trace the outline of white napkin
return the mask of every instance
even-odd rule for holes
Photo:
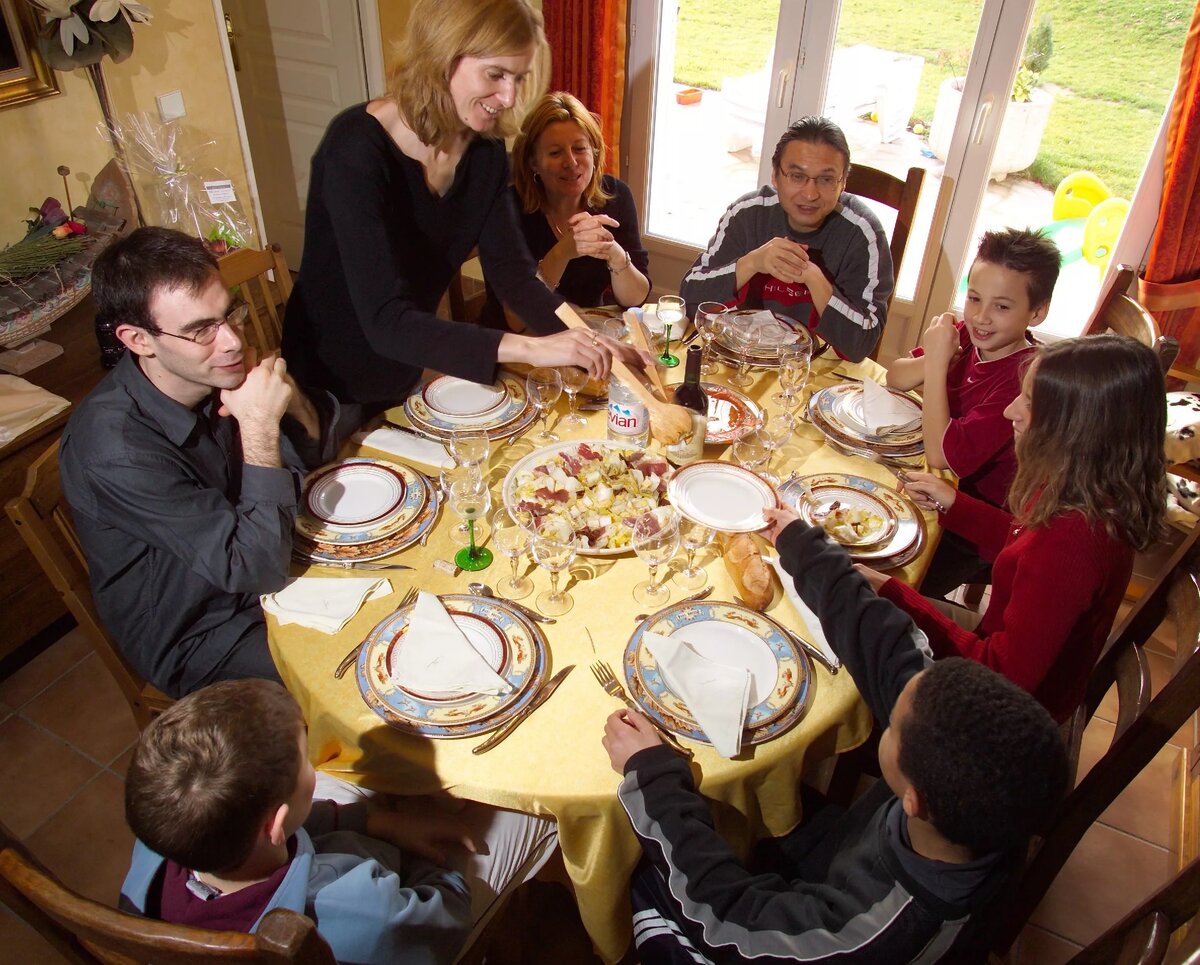
[[[738,320],[738,324],[746,325],[757,331],[758,345],[766,348],[795,343],[800,337],[797,333],[782,325],[770,310],[761,310],[751,315],[741,316]]]
[[[824,633],[820,622],[816,615],[804,602],[796,590],[793,577],[784,570],[778,557],[764,555],[764,560],[775,569],[788,599],[801,617],[807,630],[806,639],[822,652],[833,667],[839,667],[841,662],[830,646]]]
[[[410,614],[408,630],[393,667],[393,677],[401,686],[418,693],[438,693],[461,692],[500,694],[512,690],[511,685],[493,670],[471,644],[435,595],[422,590]]]
[[[275,615],[281,624],[298,624],[330,634],[340,631],[365,602],[391,594],[393,590],[390,580],[383,578],[321,578],[303,577],[290,580],[283,590],[260,597],[263,609]]]
[[[863,411],[868,431],[876,435],[908,431],[921,425],[921,414],[918,410],[914,417],[914,403],[905,400],[893,394],[886,388],[870,378],[863,380]]]
[[[367,432],[356,432],[353,437],[356,442],[387,453],[401,457],[407,461],[416,462],[438,469],[450,458],[448,451],[441,443],[416,436],[393,428],[383,427]]]
[[[4,445],[28,429],[50,418],[69,407],[68,400],[45,390],[20,377],[9,375],[0,375],[0,445]]]
[[[686,639],[684,631],[670,637],[650,632],[644,633],[642,639],[653,656],[668,687],[686,703],[694,718],[719,754],[727,759],[736,756],[740,751],[750,692],[750,675],[747,668],[730,666],[710,660],[695,650]]]

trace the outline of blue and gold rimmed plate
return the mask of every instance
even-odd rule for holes
[[[445,439],[456,430],[469,427],[487,432],[491,439],[505,438],[520,433],[531,424],[538,413],[528,402],[523,380],[506,372],[497,381],[496,386],[505,390],[504,403],[492,411],[473,417],[449,416],[436,411],[426,404],[425,394],[430,384],[444,377],[439,376],[418,386],[404,401],[403,410],[408,421],[418,431],[439,439]]]
[[[316,470],[305,480],[304,499],[295,524],[298,532],[309,540],[334,546],[353,546],[374,543],[404,529],[418,517],[428,501],[429,491],[420,474],[408,466],[384,460],[364,457],[350,459]]]
[[[768,342],[752,350],[747,357],[750,365],[775,369],[779,364],[779,350],[781,345],[807,341],[811,346],[813,359],[820,356],[828,349],[828,343],[791,319],[779,313],[771,312],[778,329],[766,328]],[[712,351],[726,363],[736,366],[742,361],[742,350],[727,327],[712,343]],[[739,317],[752,316],[768,310],[760,310],[735,308],[728,311],[726,317],[727,324],[737,325]]]
[[[826,489],[851,490],[858,491],[876,499],[890,510],[896,521],[889,537],[881,542],[865,546],[845,546],[852,559],[869,564],[878,569],[889,569],[905,565],[913,560],[923,549],[926,538],[925,522],[921,511],[905,496],[888,486],[870,479],[842,473],[825,473],[803,476],[785,481],[779,489],[780,500],[804,516],[804,492],[806,484],[814,493]]]
[[[437,486],[431,484],[423,474],[416,473],[417,485],[423,488],[426,494],[424,506],[417,516],[405,527],[393,533],[370,542],[349,545],[313,541],[299,534],[295,538],[293,546],[295,555],[319,563],[336,563],[379,560],[401,551],[421,539],[436,522],[441,504],[441,497]]]
[[[906,431],[875,435],[867,430],[862,412],[863,389],[859,384],[843,383],[819,389],[810,397],[809,414],[814,425],[824,434],[840,444],[895,455],[914,455],[924,451],[922,428],[919,423]],[[903,399],[911,408],[915,417],[920,417],[921,407],[914,399],[896,391],[888,389],[893,395]]]
[[[697,651],[714,662],[746,667],[752,680],[743,743],[758,744],[780,735],[803,717],[811,697],[813,673],[809,657],[797,647],[791,636],[769,617],[740,605],[718,601],[672,605],[640,623],[626,647],[623,665],[628,690],[646,713],[675,733],[707,743],[707,737],[695,721],[685,702],[669,688],[642,636],[648,631],[668,636],[681,632]]]
[[[474,736],[495,729],[512,718],[535,694],[547,674],[547,644],[541,633],[506,601],[465,595],[450,594],[439,597],[448,612],[471,644],[513,689],[501,695],[469,693],[416,693],[404,688],[391,674],[395,656],[405,643],[412,606],[396,611],[376,625],[367,636],[357,662],[356,677],[359,691],[367,705],[388,723],[401,730],[428,737],[452,738]]]

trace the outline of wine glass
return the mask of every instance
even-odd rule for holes
[[[699,304],[695,317],[695,323],[703,343],[704,350],[701,368],[702,374],[711,374],[717,370],[717,365],[711,360],[711,346],[724,327],[726,318],[727,307],[723,303],[707,301]]]
[[[451,508],[465,522],[468,532],[469,546],[461,549],[455,554],[454,561],[463,571],[477,571],[487,568],[493,562],[493,554],[489,549],[476,545],[476,521],[488,513],[491,504],[490,492],[486,486],[476,486],[474,480],[466,475],[453,481],[450,486],[449,499]]]
[[[531,542],[532,555],[536,562],[551,574],[551,590],[538,595],[535,601],[540,611],[547,616],[558,616],[566,613],[573,607],[573,600],[569,593],[558,589],[559,573],[569,568],[577,553],[577,540],[574,532],[548,531],[533,534]]]
[[[577,366],[563,366],[559,370],[563,391],[568,395],[569,403],[569,414],[562,419],[562,423],[570,425],[584,426],[588,424],[588,420],[577,412],[577,395],[588,383],[589,377],[586,370]]]
[[[686,311],[686,303],[682,297],[667,295],[659,298],[657,304],[657,316],[664,326],[664,349],[657,359],[666,367],[674,367],[679,365],[680,359],[670,352],[672,328],[684,319]]]
[[[672,559],[680,547],[680,518],[676,510],[669,506],[661,506],[638,517],[634,522],[632,530],[632,544],[637,555],[649,568],[649,580],[635,585],[633,596],[638,602],[659,608],[670,599],[670,590],[665,581],[657,583],[656,578],[658,567]]]
[[[682,588],[695,590],[704,585],[707,579],[705,569],[693,565],[696,552],[709,544],[715,535],[714,528],[686,519],[681,519],[679,527],[680,533],[680,544],[687,554],[686,567],[676,573],[673,579]]]
[[[758,431],[747,434],[733,443],[732,453],[736,462],[746,470],[757,473],[767,462],[771,455],[771,451],[763,442]]]
[[[772,396],[772,400],[788,410],[797,403],[797,393],[802,393],[810,375],[812,346],[810,342],[805,340],[794,344],[781,346],[779,352],[779,375],[781,391]]]
[[[451,430],[447,443],[447,447],[456,462],[461,465],[479,467],[481,471],[490,454],[490,439],[486,431],[470,427],[459,427]]]
[[[740,387],[746,387],[752,385],[754,381],[753,377],[749,374],[749,365],[750,355],[759,345],[761,341],[761,329],[751,321],[743,320],[742,324],[736,324],[732,326],[730,332],[739,352],[739,365],[737,373],[729,380],[730,384]]]
[[[547,428],[547,415],[562,393],[562,380],[558,369],[549,367],[536,367],[528,373],[526,381],[527,394],[535,408],[542,423],[541,431],[532,438],[536,441],[546,443],[558,442],[559,437]]]
[[[480,465],[461,464],[453,460],[447,460],[442,463],[439,475],[440,485],[443,497],[447,502],[451,501],[453,488],[457,485],[463,490],[471,489],[477,491],[485,490],[486,486]],[[459,523],[451,532],[454,537],[460,539],[469,537],[469,528],[464,521]],[[480,533],[480,539],[485,538],[486,533]]]
[[[785,413],[774,415],[764,412],[762,418],[762,423],[756,433],[761,443],[768,451],[767,459],[759,474],[774,485],[779,485],[779,477],[769,471],[770,463],[776,451],[783,447],[791,436],[794,428],[791,416]]]
[[[492,543],[498,552],[510,559],[512,570],[511,576],[503,577],[497,584],[497,591],[509,599],[522,599],[531,593],[533,586],[532,580],[518,575],[518,563],[530,546],[531,537],[529,529],[523,523],[529,520],[528,514],[515,514],[501,505],[492,516]],[[517,516],[524,516],[526,520],[521,520]]]

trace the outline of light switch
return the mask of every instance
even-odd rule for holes
[[[177,90],[156,97],[159,113],[162,121],[166,123],[186,115],[183,96],[181,91]]]

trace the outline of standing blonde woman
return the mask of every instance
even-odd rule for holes
[[[345,111],[333,119],[313,158],[306,214],[305,246],[284,329],[283,353],[300,384],[325,388],[341,399],[377,409],[404,398],[427,368],[481,382],[491,381],[497,362],[582,366],[594,377],[607,378],[613,351],[629,351],[592,333],[564,331],[553,312],[563,300],[536,279],[536,264],[523,243],[508,188],[508,166],[502,137],[515,132],[524,108],[541,93],[548,52],[540,14],[525,0],[417,0],[400,48],[388,95]],[[540,338],[500,332],[437,317],[436,308],[454,274],[477,245],[486,274],[502,297]]]

